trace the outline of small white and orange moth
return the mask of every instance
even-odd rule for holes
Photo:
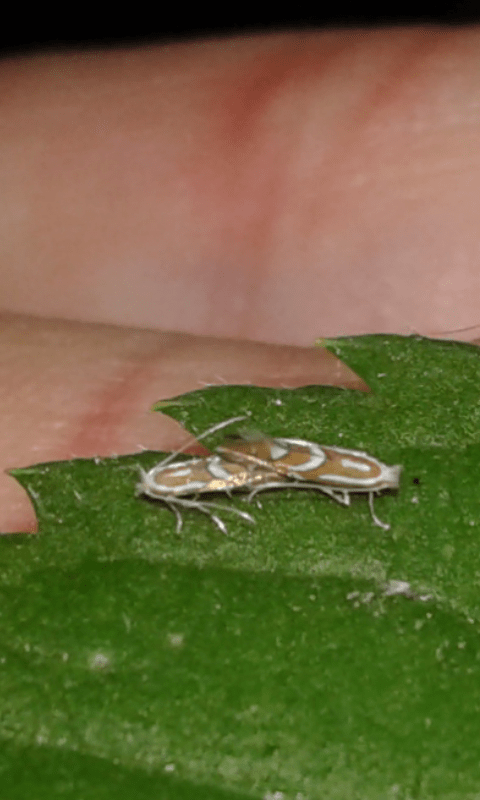
[[[250,500],[261,491],[277,488],[313,489],[322,492],[345,506],[349,506],[351,493],[367,493],[369,506],[374,524],[386,530],[391,527],[376,516],[373,505],[374,495],[386,489],[398,489],[402,467],[398,465],[389,466],[364,452],[332,446],[324,446],[298,438],[273,438],[258,434],[228,440],[216,450],[224,459],[276,472],[276,479],[270,482],[266,479],[258,482],[249,495]]]
[[[400,465],[389,466],[364,452],[332,446],[322,446],[316,443],[296,438],[268,437],[261,433],[228,439],[216,449],[218,454],[201,458],[192,458],[174,462],[174,458],[194,440],[190,440],[183,448],[172,453],[149,471],[140,469],[141,478],[136,492],[164,502],[177,517],[176,531],[180,533],[183,523],[180,509],[196,509],[207,515],[224,534],[229,533],[225,524],[215,511],[219,509],[233,513],[252,524],[256,521],[250,514],[234,507],[198,499],[202,495],[217,493],[248,492],[248,499],[252,500],[259,492],[271,489],[310,489],[322,492],[344,506],[350,506],[352,492],[367,494],[373,523],[387,531],[390,527],[376,516],[373,505],[374,495],[386,489],[398,489],[402,469]],[[211,427],[196,439],[199,440],[245,418],[235,417]]]
[[[148,472],[140,468],[140,481],[137,486],[137,494],[143,494],[151,498],[162,501],[175,515],[177,521],[176,532],[180,534],[183,523],[180,509],[195,509],[209,516],[212,521],[223,533],[228,534],[226,525],[216,512],[218,509],[230,512],[253,524],[255,520],[250,514],[234,507],[198,499],[202,494],[223,493],[229,495],[234,491],[246,491],[251,493],[263,483],[281,482],[279,476],[273,467],[248,462],[240,463],[236,460],[225,460],[219,454],[171,462],[183,450],[178,450],[168,456]],[[245,419],[245,417],[235,417],[210,428],[197,438],[197,441],[231,424]],[[182,449],[184,450],[194,440],[190,440]]]

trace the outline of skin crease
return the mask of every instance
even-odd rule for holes
[[[480,28],[474,28],[280,33],[130,49],[44,54],[0,62],[1,125],[0,130],[0,280],[3,315],[0,327],[0,467],[5,468],[56,459],[177,447],[183,440],[177,428],[146,412],[156,400],[214,382],[244,382],[293,386],[315,382],[355,385],[334,359],[310,346],[317,337],[378,332],[431,334],[467,328],[454,336],[473,340],[478,333],[480,194],[479,146]],[[24,494],[11,477],[0,478],[0,531],[34,530],[34,516]]]

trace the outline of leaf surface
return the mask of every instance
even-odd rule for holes
[[[249,387],[211,387],[158,405],[196,435],[229,416],[246,415],[248,424],[271,435],[290,436],[369,452],[388,464],[404,464],[400,492],[386,493],[375,502],[378,515],[392,524],[388,533],[373,527],[365,497],[355,497],[346,509],[321,494],[291,490],[261,494],[261,509],[237,495],[217,501],[251,511],[254,527],[222,511],[230,535],[225,537],[198,511],[185,511],[183,536],[175,535],[175,518],[164,504],[135,496],[139,464],[148,469],[163,458],[159,453],[38,465],[13,472],[34,501],[41,535],[3,537],[0,541],[1,596],[0,633],[0,797],[14,798],[203,798],[347,799],[476,798],[480,789],[480,746],[477,739],[480,702],[479,589],[480,353],[474,346],[412,337],[372,336],[334,340],[326,345],[368,382],[371,394],[316,386],[291,391]],[[225,434],[224,430],[205,441],[213,449]]]

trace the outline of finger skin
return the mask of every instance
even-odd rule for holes
[[[345,366],[325,350],[239,342],[109,326],[1,315],[0,321],[0,533],[37,529],[34,514],[23,488],[3,470],[47,461],[138,452],[144,449],[173,450],[185,442],[185,433],[172,419],[150,411],[156,401],[200,388],[209,383],[252,383],[269,386],[296,386],[315,383],[327,383],[365,389],[365,385]]]
[[[263,384],[342,383],[333,363],[321,366],[318,352],[291,345],[310,345],[317,336],[382,331],[436,333],[463,328],[466,339],[478,334],[479,137],[478,104],[480,28],[289,33],[101,52],[47,54],[1,61],[0,70],[1,127],[0,132],[0,280],[2,308],[6,311],[118,324],[119,328],[6,316],[0,327],[1,408],[0,442],[5,468],[59,458],[129,452],[140,446],[171,449],[180,435],[146,411],[154,401],[207,383],[247,381]],[[0,480],[0,531],[34,528],[24,492],[7,475]],[[290,345],[279,349],[200,337],[230,337]],[[130,329],[126,326],[183,331],[182,335]]]
[[[43,54],[1,62],[0,201],[0,280],[3,308],[17,312],[306,346],[318,336],[370,332],[438,332],[478,325],[480,201],[478,86],[480,82],[480,28],[422,28],[367,31],[296,32],[103,51]]]

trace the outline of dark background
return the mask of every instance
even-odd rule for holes
[[[292,28],[374,27],[422,24],[439,24],[447,26],[480,22],[480,0],[461,0],[445,5],[427,0],[396,2],[392,0],[384,10],[372,3],[355,5],[347,0],[337,0],[328,4],[307,4],[308,12],[304,13],[301,4],[292,4],[289,16],[269,12],[262,14],[260,10],[248,12],[241,6],[224,6],[220,12],[196,3],[192,11],[183,3],[140,5],[130,3],[125,7],[109,3],[99,3],[95,9],[87,9],[82,5],[57,6],[55,10],[39,3],[31,7],[4,3],[2,24],[0,28],[0,55],[12,55],[45,50],[82,47],[110,47],[203,37],[280,30]]]

